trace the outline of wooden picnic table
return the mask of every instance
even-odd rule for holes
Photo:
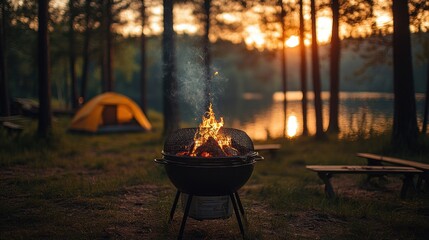
[[[257,151],[266,150],[276,150],[280,149],[281,145],[279,144],[256,144],[258,145],[254,145],[254,149]]]
[[[403,183],[401,191],[401,198],[405,198],[408,190],[410,187],[414,187],[413,180],[414,174],[418,174],[424,172],[422,171],[411,167],[393,166],[356,166],[334,165],[307,165],[306,168],[317,173],[319,177],[324,182],[325,186],[325,192],[328,198],[331,198],[335,196],[334,190],[330,181],[330,180],[334,174],[378,174],[400,174],[404,175]]]
[[[382,162],[388,163],[396,165],[406,166],[413,167],[419,169],[423,171],[429,171],[429,164],[422,163],[414,161],[406,160],[398,158],[391,157],[374,154],[368,153],[358,153],[355,155],[362,158],[366,158],[368,161],[368,165],[382,165]]]
[[[279,144],[257,144],[255,145],[254,146],[254,150],[257,151],[269,151],[272,156],[275,156],[276,152],[281,148],[281,145]]]
[[[417,183],[417,189],[420,189],[423,182],[424,180],[426,183],[426,185],[428,185],[429,179],[429,164],[413,161],[398,158],[380,155],[368,153],[356,153],[357,156],[362,158],[366,158],[369,166],[383,166],[383,163],[387,163],[395,165],[410,167],[421,170],[422,172],[419,176]]]
[[[2,123],[3,129],[4,127],[7,131],[8,135],[13,135],[15,132],[18,136],[23,130],[23,127],[20,125],[7,121],[6,121]]]

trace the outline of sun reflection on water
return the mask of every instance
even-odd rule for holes
[[[298,127],[298,120],[296,116],[294,115],[290,115],[287,119],[287,127],[286,132],[287,136],[291,138],[296,136],[297,135]]]
[[[340,95],[339,118],[340,131],[339,138],[342,139],[367,138],[390,130],[393,123],[393,94],[389,93],[352,93],[342,92]],[[295,137],[301,135],[303,130],[301,101],[302,97],[302,93],[298,92],[288,92],[287,97],[288,101],[286,115],[286,130],[284,125],[285,115],[283,112],[283,93],[275,93],[273,96],[273,102],[271,106],[262,110],[251,116],[246,116],[247,120],[245,122],[233,121],[233,127],[243,129],[253,140],[265,140],[271,138],[282,138],[284,133],[289,137]],[[309,134],[314,135],[316,130],[315,127],[315,113],[312,93],[308,93],[308,98],[307,125]],[[323,108],[322,113],[324,130],[327,129],[329,122],[329,92],[322,92]],[[424,102],[424,94],[416,94],[417,108],[421,109]],[[418,112],[418,123],[421,127],[422,119],[422,114]]]

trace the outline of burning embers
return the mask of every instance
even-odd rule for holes
[[[194,137],[194,143],[190,146],[188,151],[183,151],[176,154],[178,156],[206,157],[221,157],[236,156],[240,154],[238,150],[232,146],[232,142],[231,137],[223,135],[219,131],[224,124],[222,116],[218,122],[213,111],[212,105],[210,102],[209,110],[203,115],[201,123]]]

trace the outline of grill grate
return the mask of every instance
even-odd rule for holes
[[[164,152],[168,154],[174,155],[180,152],[189,151],[194,142],[194,137],[198,129],[199,128],[183,128],[174,132],[169,136],[167,138],[164,144]],[[240,155],[245,155],[249,153],[254,151],[253,143],[249,136],[243,131],[237,129],[231,128],[222,128],[219,130],[219,134],[231,137],[232,141],[232,146],[239,151]]]

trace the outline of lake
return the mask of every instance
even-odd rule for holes
[[[289,139],[302,134],[302,116],[301,103],[302,95],[300,91],[287,92],[286,128],[284,123],[285,116],[283,113],[283,94],[279,92],[273,94],[272,101],[262,101],[262,96],[250,93],[243,95],[243,100],[235,103],[227,104],[223,103],[221,109],[221,115],[216,112],[216,117],[220,116],[224,116],[225,126],[232,127],[244,130],[253,140],[265,140],[269,138],[273,138],[282,137],[284,132]],[[359,92],[340,92],[339,118],[340,132],[339,137],[344,138],[367,137],[390,130],[393,123],[393,94],[389,93]],[[315,117],[313,96],[312,92],[308,92],[308,97],[309,101],[308,106],[308,129],[310,134],[315,134]],[[329,115],[329,92],[322,92],[323,110],[323,122],[325,131],[328,127]],[[424,94],[416,94],[417,113],[419,130],[423,121]]]

